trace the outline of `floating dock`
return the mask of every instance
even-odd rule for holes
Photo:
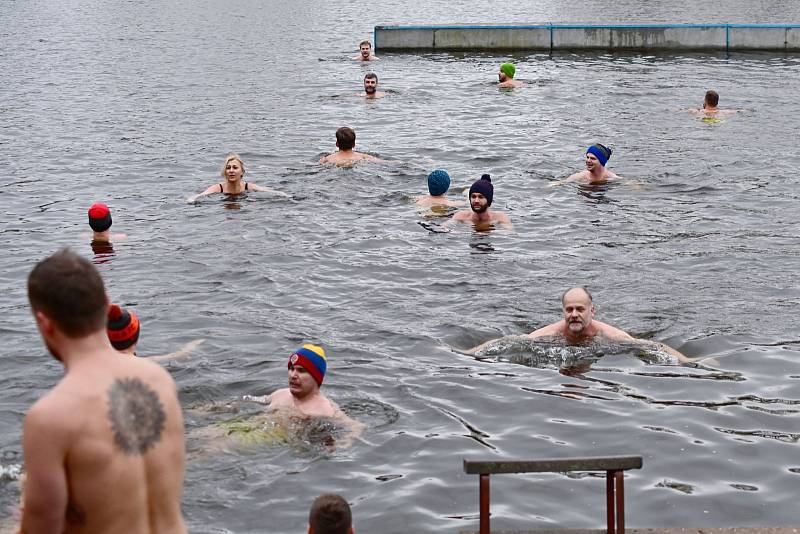
[[[800,24],[651,24],[575,25],[542,24],[520,25],[455,25],[381,25],[374,28],[374,50],[382,52],[447,50],[452,51],[476,50],[559,51],[601,50],[662,51],[669,52],[692,51],[765,51],[800,52]]]

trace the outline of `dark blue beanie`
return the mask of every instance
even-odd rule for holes
[[[449,188],[451,180],[449,174],[443,170],[435,170],[427,176],[429,193],[433,196],[438,196],[447,192]]]
[[[489,174],[483,174],[481,178],[472,184],[469,191],[470,195],[475,192],[480,193],[486,198],[488,202],[488,206],[492,205],[493,195],[493,186],[491,182],[491,178]]]
[[[586,153],[591,153],[597,157],[601,165],[605,166],[608,160],[612,154],[612,150],[602,144],[596,143],[587,149]]]

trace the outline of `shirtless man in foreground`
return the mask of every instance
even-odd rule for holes
[[[65,366],[66,374],[53,389],[33,405],[24,419],[23,447],[27,477],[24,489],[21,532],[28,533],[185,533],[186,529],[180,508],[184,471],[184,427],[175,385],[169,374],[156,363],[137,358],[122,358],[111,345],[106,332],[108,301],[100,274],[87,260],[65,249],[38,263],[28,277],[28,294],[33,314],[44,342],[51,354]]]
[[[634,338],[624,331],[602,322],[594,320],[595,309],[591,295],[586,288],[580,287],[568,289],[562,296],[562,307],[564,319],[536,330],[524,336],[509,336],[500,339],[539,339],[543,338],[562,339],[569,345],[578,345],[587,343],[598,338],[616,342],[628,342],[663,351],[677,358],[680,363],[692,362],[692,360],[676,350],[662,343]],[[500,340],[492,339],[465,352],[475,354]]]
[[[481,178],[472,184],[469,191],[469,199],[471,211],[463,210],[456,213],[451,220],[459,222],[472,222],[477,230],[483,230],[490,229],[494,223],[499,223],[504,227],[510,229],[514,228],[507,214],[489,209],[493,200],[493,188],[490,175],[484,174]]]
[[[319,163],[324,164],[331,163],[340,166],[347,166],[352,165],[359,161],[364,161],[383,162],[383,160],[369,154],[357,152],[354,150],[356,135],[353,129],[346,127],[341,127],[336,132],[336,141],[337,151],[320,159]]]

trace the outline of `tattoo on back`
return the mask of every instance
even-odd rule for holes
[[[108,391],[108,400],[109,408],[108,415],[112,428],[115,443],[126,455],[142,455],[160,441],[166,419],[165,412],[157,394],[138,378],[117,378]]]

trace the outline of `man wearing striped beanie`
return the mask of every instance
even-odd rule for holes
[[[288,360],[288,388],[277,390],[269,396],[269,403],[272,408],[295,410],[307,416],[332,417],[340,413],[339,408],[319,391],[327,369],[327,358],[323,347],[311,344],[305,344],[291,354]]]

